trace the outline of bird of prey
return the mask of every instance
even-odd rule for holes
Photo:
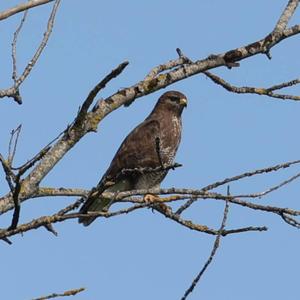
[[[97,186],[90,194],[80,210],[80,213],[84,214],[88,212],[101,211],[107,211],[112,201],[102,196],[102,192],[118,192],[142,189],[159,188],[160,184],[167,174],[169,169],[174,163],[175,156],[181,139],[182,124],[181,120],[181,116],[183,109],[187,104],[187,99],[185,95],[177,91],[168,91],[161,96],[150,114],[142,123],[132,130],[122,143],[115,155],[109,167]],[[86,226],[93,222],[96,217],[93,216],[79,217],[79,222]]]

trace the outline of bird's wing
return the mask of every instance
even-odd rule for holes
[[[147,119],[134,129],[125,139],[119,148],[114,157],[108,169],[103,177],[100,182],[110,180],[114,181],[115,178],[121,174],[119,173],[127,169],[142,168],[154,168],[159,166],[159,158],[156,149],[156,140],[160,135],[160,124],[158,120],[152,119]]]

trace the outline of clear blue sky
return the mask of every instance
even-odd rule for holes
[[[123,1],[62,1],[52,36],[38,64],[21,88],[24,104],[20,106],[9,100],[0,100],[0,152],[6,154],[10,131],[21,123],[23,127],[15,163],[22,164],[36,153],[71,122],[84,98],[97,81],[125,59],[131,63],[124,73],[110,84],[100,96],[105,97],[119,89],[133,84],[142,79],[151,68],[176,57],[175,48],[179,47],[192,59],[198,59],[256,41],[271,31],[288,0],[218,1],[207,0]],[[86,229],[73,220],[54,225],[60,236],[54,237],[42,228],[12,238],[13,246],[1,243],[1,299],[26,299],[74,288],[86,287],[87,291],[76,296],[77,299],[179,299],[210,254],[214,238],[182,227],[148,209],[127,215],[106,220],[99,219]],[[188,96],[189,105],[183,116],[184,129],[182,142],[176,160],[185,166],[169,174],[162,187],[182,187],[199,188],[209,183],[250,170],[300,158],[299,125],[300,103],[279,101],[252,95],[238,95],[227,92],[202,75],[198,75],[169,87],[183,92]],[[255,225],[267,225],[270,231],[264,233],[245,233],[224,238],[214,261],[189,299],[296,299],[299,284],[298,273],[299,268],[300,232],[274,216],[230,206],[228,228]],[[137,100],[130,108],[122,108],[108,116],[100,125],[98,133],[86,136],[56,167],[42,183],[47,186],[90,188],[97,183],[109,164],[118,146],[131,129],[145,118],[163,90]],[[265,56],[257,56],[241,62],[241,67],[230,70],[223,68],[214,71],[235,85],[268,86],[299,77],[299,35],[283,42],[272,50],[273,59],[269,61]],[[18,44],[18,65],[20,71],[25,66],[42,37],[51,4],[31,10]],[[0,59],[1,71],[0,76],[1,88],[11,86],[11,68],[10,46],[14,30],[22,16],[19,14],[0,23],[1,32]],[[42,215],[51,214],[75,199],[62,197],[34,199],[22,204],[21,221],[25,222]],[[184,216],[197,222],[218,228],[222,218],[223,202],[202,201],[192,207]],[[277,174],[259,177],[232,184],[231,193],[259,192],[297,172],[297,167]],[[290,185],[257,202],[300,209],[298,181]],[[1,172],[0,190],[3,195],[9,189]],[[11,214],[1,217],[0,226],[6,227],[12,218]],[[1,1],[0,10],[10,7],[20,1]],[[291,23],[299,23],[299,11]],[[296,87],[289,91],[299,95],[300,89]]]

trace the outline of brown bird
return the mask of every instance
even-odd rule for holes
[[[84,214],[88,212],[101,211],[107,211],[110,206],[112,201],[102,196],[102,192],[117,192],[142,189],[159,188],[160,184],[167,174],[169,169],[174,163],[175,156],[181,139],[182,126],[181,117],[183,109],[187,104],[187,99],[185,95],[177,91],[168,91],[161,96],[151,113],[142,123],[132,130],[122,143],[115,155],[108,169],[102,178],[94,191],[90,194],[80,210],[80,213]],[[79,222],[86,226],[93,222],[96,217],[90,216],[79,218]]]

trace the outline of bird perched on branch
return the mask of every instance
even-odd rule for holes
[[[181,138],[182,127],[181,116],[183,109],[187,104],[187,99],[185,95],[177,91],[168,91],[161,96],[149,116],[127,136],[116,153],[108,169],[97,186],[90,194],[80,210],[80,213],[84,214],[88,212],[103,211],[107,211],[112,201],[102,196],[102,192],[118,192],[142,189],[159,188],[160,184],[167,174],[169,169],[173,166],[175,157]],[[86,226],[93,222],[96,217],[92,216],[80,217],[79,222]]]

